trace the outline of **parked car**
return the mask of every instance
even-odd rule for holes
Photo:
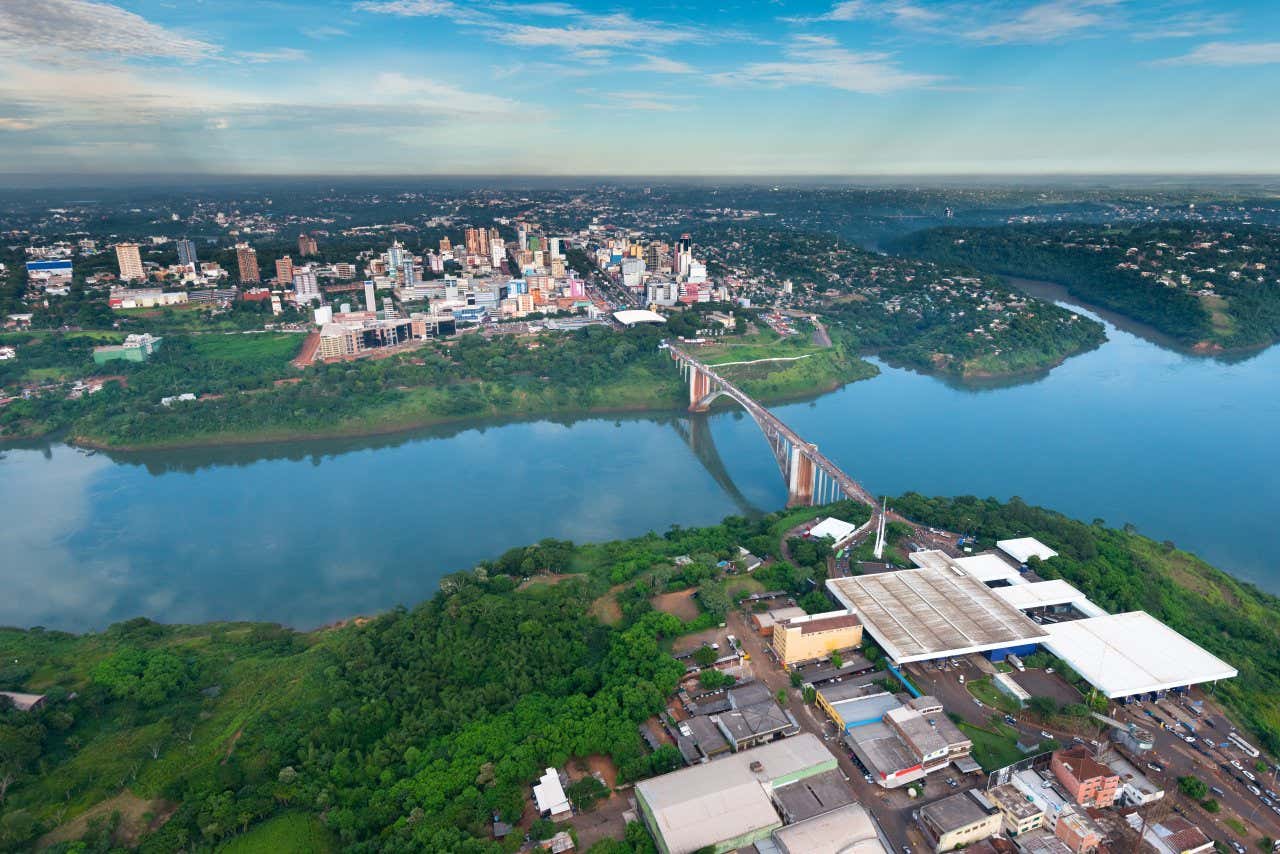
[[[1053,737],[1049,732],[1042,730],[1038,734],[1043,738],[1048,739],[1052,739]]]

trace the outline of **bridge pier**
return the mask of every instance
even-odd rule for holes
[[[705,412],[709,410],[709,404],[704,400],[711,391],[711,379],[706,373],[694,365],[689,365],[690,374],[689,379],[690,400],[689,407],[689,412]]]
[[[790,454],[790,460],[788,468],[788,507],[813,505],[814,501],[814,494],[817,470],[811,458],[798,446],[792,446]]]

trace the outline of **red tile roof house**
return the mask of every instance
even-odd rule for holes
[[[1051,760],[1051,770],[1076,803],[1090,807],[1105,808],[1114,805],[1119,785],[1119,776],[1109,768],[1096,761],[1088,749],[1082,746],[1055,751]]]

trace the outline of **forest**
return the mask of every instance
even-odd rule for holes
[[[1280,260],[1280,233],[1273,228],[1240,224],[1212,229],[1189,223],[1158,223],[1138,226],[1033,225],[984,228],[941,228],[915,233],[894,243],[894,251],[946,264],[1061,284],[1078,298],[1146,324],[1188,347],[1205,341],[1230,350],[1268,345],[1280,338],[1280,289],[1275,281]]]

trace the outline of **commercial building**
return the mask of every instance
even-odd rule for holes
[[[277,281],[282,285],[286,285],[293,282],[294,272],[294,267],[292,259],[290,255],[283,255],[275,261],[276,277]]]
[[[253,247],[246,243],[238,243],[235,247],[238,267],[239,281],[243,283],[255,283],[261,281],[256,252]]]
[[[806,734],[636,783],[635,791],[638,808],[662,854],[688,854],[705,849],[720,854],[767,839],[784,825],[771,797],[775,790],[836,769],[836,759],[815,735]]]
[[[1052,755],[1050,767],[1055,777],[1076,803],[1087,807],[1106,808],[1114,805],[1119,787],[1119,777],[1109,768],[1096,760],[1089,749],[1082,745],[1056,751]]]
[[[122,344],[94,347],[93,356],[95,364],[101,365],[111,361],[120,360],[134,362],[143,362],[151,355],[159,350],[162,338],[152,336],[148,333],[128,335]]]
[[[919,808],[916,813],[917,822],[936,853],[954,850],[999,833],[1002,821],[1002,814],[985,799],[983,795],[975,790],[969,790],[948,796]]]
[[[140,257],[138,244],[134,243],[118,243],[115,247],[120,279],[124,281],[142,281],[146,279],[146,274]]]
[[[761,682],[751,682],[728,691],[726,695],[729,707],[709,717],[734,752],[740,752],[799,731],[798,725],[779,705],[766,685]]]
[[[774,832],[771,840],[780,854],[890,854],[892,848],[884,838],[871,815],[863,806],[851,803],[816,817],[790,825]]]
[[[1018,838],[1037,830],[1044,825],[1045,813],[1017,787],[1010,783],[1006,783],[987,790],[986,797],[1001,813],[1003,831],[1012,838]]]
[[[59,288],[70,284],[73,277],[73,262],[69,259],[44,259],[25,262],[25,267],[30,284],[46,289]],[[142,268],[140,260],[138,267]]]
[[[321,359],[334,359],[354,356],[367,351],[398,345],[411,339],[413,324],[412,319],[398,319],[376,320],[370,319],[337,321],[327,324],[321,329],[317,357]]]
[[[899,663],[957,656],[975,652],[999,653],[1031,649],[1048,636],[1045,631],[971,575],[949,568],[931,566],[856,577],[828,579],[827,586],[836,599],[856,613],[867,631],[894,662]]]
[[[667,318],[653,311],[638,309],[629,309],[615,312],[613,316],[618,323],[624,326],[633,326],[637,324],[665,324]]]
[[[841,731],[847,732],[857,727],[880,722],[887,712],[902,705],[898,697],[873,685],[845,682],[826,685],[816,691],[815,699],[817,704]]]
[[[300,257],[306,257],[318,254],[318,249],[316,240],[310,235],[304,233],[299,235],[298,240],[298,250]]]
[[[321,295],[316,274],[310,266],[292,270],[292,282],[294,293],[294,298],[297,303],[321,301]]]
[[[188,295],[186,291],[166,292],[156,288],[112,288],[109,294],[109,306],[113,309],[124,309],[147,308],[184,304],[188,303]]]
[[[1086,814],[1075,810],[1059,814],[1054,830],[1055,834],[1074,854],[1082,854],[1096,850],[1104,840],[1100,827]]]
[[[786,666],[828,657],[835,651],[855,648],[862,643],[862,625],[855,614],[847,609],[817,614],[791,618],[775,625],[772,635],[772,645],[781,663]]]
[[[1164,798],[1164,791],[1130,762],[1114,752],[1106,758],[1105,763],[1119,778],[1120,784],[1116,799],[1117,804],[1124,806],[1143,806]]]
[[[1238,670],[1144,612],[1136,611],[1043,625],[1047,635],[1042,644],[1107,697],[1118,698],[1149,694],[1206,682],[1236,677]]]
[[[968,766],[973,743],[943,712],[941,704],[935,698],[924,696],[902,703],[899,697],[883,692],[839,700],[844,692],[823,690],[817,694],[818,703],[845,733],[845,742],[879,786],[896,789],[952,764]]]

